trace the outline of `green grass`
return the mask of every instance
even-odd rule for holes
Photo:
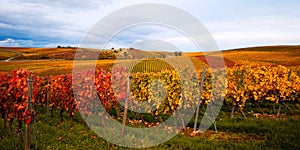
[[[234,119],[229,119],[227,111],[221,111],[217,121],[218,134],[213,134],[197,137],[191,137],[180,134],[166,142],[151,148],[145,148],[148,149],[225,149],[288,149],[300,149],[299,137],[300,133],[299,127],[300,123],[300,116],[290,116],[278,120],[265,118],[263,119],[257,119],[254,117],[248,116],[247,118],[243,118],[239,115],[235,115]],[[55,111],[55,116],[53,119],[49,113],[39,113],[38,121],[31,127],[32,133],[31,139],[32,141],[31,148],[33,149],[36,143],[37,149],[118,149],[127,149],[110,143],[97,136],[94,132],[90,130],[82,119],[79,113],[75,113],[74,126],[73,128],[65,112],[64,115],[64,122],[59,123],[59,112]],[[16,132],[12,138],[8,136],[8,129],[3,129],[3,121],[0,121],[0,149],[24,149],[24,144],[19,142]],[[34,130],[36,130],[36,142],[34,139]],[[193,120],[187,126],[192,127],[193,125]],[[213,127],[211,127],[209,132],[213,132]],[[22,130],[24,136],[25,125]],[[216,138],[216,136],[221,136],[221,138]],[[256,136],[261,138],[256,140]],[[16,122],[14,122],[14,127],[16,126]]]

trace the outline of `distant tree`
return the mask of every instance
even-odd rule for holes
[[[177,52],[174,52],[175,56],[181,56],[182,54],[183,53],[179,51],[175,51]]]
[[[62,48],[62,46],[58,45],[57,48]]]
[[[178,56],[181,56],[182,54],[181,50],[179,53],[178,51]]]
[[[126,58],[129,54],[127,52],[124,52],[123,54]]]

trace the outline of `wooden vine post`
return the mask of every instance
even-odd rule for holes
[[[293,114],[293,112],[291,108],[287,105],[284,103],[283,99],[280,98],[279,100],[279,106],[278,111],[276,117],[279,118],[281,109],[281,105],[280,104],[282,104],[285,108],[289,110],[290,114]],[[290,81],[292,70],[291,68],[288,74],[288,81]]]
[[[122,125],[122,129],[121,134],[123,138],[124,136],[125,128],[126,124],[128,109],[128,100],[130,96],[130,82],[132,78],[132,76],[129,76],[128,82],[127,84],[127,88],[126,95],[124,103],[124,111]]]
[[[28,84],[28,99],[26,109],[26,111],[30,110],[31,111],[32,93],[32,83],[33,81],[31,76],[29,76],[27,80]],[[26,135],[25,140],[25,150],[30,150],[30,124],[27,124],[26,122],[25,137]]]
[[[47,113],[49,113],[49,94],[50,96],[49,91],[49,84],[50,84],[48,79],[47,83],[46,92],[46,101]]]
[[[216,120],[215,120],[216,118],[215,118],[215,114],[214,113],[215,113],[212,106],[210,105],[211,113],[212,113],[212,116],[214,118],[214,121],[213,124],[214,124],[215,131],[217,133],[217,124],[216,124]],[[200,126],[199,127],[200,127]],[[199,129],[200,129],[200,128]]]
[[[247,117],[246,116],[242,109],[238,106],[237,105],[233,99],[232,100],[232,109],[230,117],[232,120],[233,116],[234,110],[235,107],[239,108],[239,110],[241,113],[243,117]],[[238,85],[237,89],[238,88],[239,90],[241,85],[242,85],[245,72],[245,70],[242,70],[242,72]]]
[[[198,102],[196,111],[196,115],[194,125],[194,133],[196,130],[198,119],[199,111],[200,107],[200,103],[202,95],[203,86],[205,73],[206,71],[206,67],[204,66],[202,73],[200,87],[200,93],[198,98]]]

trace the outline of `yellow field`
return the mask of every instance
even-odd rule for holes
[[[230,52],[224,52],[223,55],[226,58],[233,61],[237,64],[244,65],[254,65],[252,64],[259,65],[277,65],[296,66],[300,65],[300,50],[293,53],[288,51],[272,52],[254,52],[250,51]]]
[[[9,71],[21,68],[29,70],[39,75],[55,75],[72,73],[73,65],[73,60],[27,60],[25,61],[18,61],[4,62],[0,62],[0,71]],[[97,67],[105,67],[113,64],[114,60],[102,60],[97,63]],[[78,60],[82,66],[92,65],[92,60]]]
[[[253,65],[257,66],[266,65],[274,65],[295,66],[300,66],[300,46],[267,46],[263,47],[260,47],[246,48],[231,50],[222,51],[222,54],[224,58],[235,63],[235,65]],[[205,55],[208,56],[208,55],[212,56],[216,55],[212,52],[205,53],[199,52],[195,52],[193,53],[187,53],[188,56],[193,57],[200,57]]]

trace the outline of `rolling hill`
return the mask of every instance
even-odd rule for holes
[[[183,56],[175,56],[174,52],[170,53],[155,51],[145,51],[137,49],[128,49],[115,52],[111,50],[101,51],[103,55],[99,55],[99,52],[91,49],[85,49],[81,48],[77,50],[73,48],[24,48],[4,47],[0,47],[0,67],[0,71],[8,71],[20,68],[23,68],[34,71],[39,74],[63,74],[72,72],[73,61],[76,51],[83,65],[90,65],[93,61],[89,58],[94,58],[98,56],[97,67],[112,66],[117,58],[123,61],[135,61],[138,59],[142,60],[146,58],[150,59],[149,61],[153,62],[153,59],[162,59],[166,61],[175,61]],[[231,67],[237,65],[244,65],[259,66],[263,65],[274,66],[281,65],[290,67],[299,70],[300,62],[300,46],[265,46],[263,47],[253,47],[229,50],[223,50],[222,53],[226,66]],[[207,65],[206,56],[210,56],[217,67],[220,63],[220,59],[217,57],[215,52],[187,52],[182,54],[189,57],[197,70],[201,70],[204,65]],[[127,53],[128,57],[124,57],[125,52]],[[12,59],[12,61],[3,61],[8,59]]]

